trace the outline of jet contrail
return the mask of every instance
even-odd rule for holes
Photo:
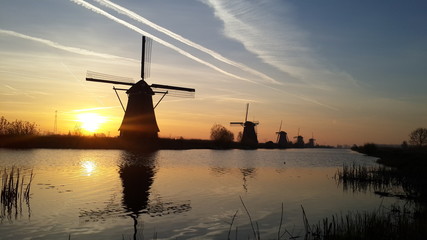
[[[234,78],[253,83],[255,83],[254,81],[244,78],[228,72],[219,68],[214,65],[203,60],[163,40],[125,21],[114,16],[95,6],[83,0],[69,0],[88,9],[94,12],[102,15],[112,20],[125,26],[134,31],[151,38],[155,41],[173,50],[174,50],[182,55],[194,60],[219,72]]]
[[[268,80],[272,83],[281,84],[281,83],[274,79],[261,72],[255,70],[243,64],[231,60],[212,50],[195,43],[188,39],[167,29],[156,24],[143,17],[132,11],[112,2],[108,0],[94,0],[104,6],[108,7],[137,21],[147,25],[154,29],[167,35],[170,37],[187,45],[203,52],[213,57],[218,60],[235,67]]]
[[[52,41],[40,38],[30,36],[16,32],[13,31],[0,29],[0,34],[2,34],[20,38],[29,40],[44,44],[54,48],[81,55],[92,56],[110,59],[119,59],[133,62],[137,62],[137,60],[113,55],[95,52],[89,50],[78,48],[66,46],[60,44]]]
[[[330,109],[339,110],[335,108],[321,103],[316,100],[305,97],[292,93],[287,92],[281,89],[279,89],[257,82],[238,76],[223,70],[219,68],[214,65],[207,62],[171,44],[129,23],[112,15],[97,7],[90,4],[83,0],[69,0],[88,9],[94,12],[102,15],[112,20],[125,26],[134,31],[151,38],[157,42],[183,55],[215,70],[219,72],[234,78],[245,81],[250,82],[257,85],[261,85],[276,91],[283,92],[294,96],[301,99]]]

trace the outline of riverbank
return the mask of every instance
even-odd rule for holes
[[[11,148],[24,149],[37,148],[60,149],[136,149],[140,150],[151,149],[169,149],[173,150],[186,149],[255,149],[259,148],[264,149],[275,149],[279,148],[277,144],[271,142],[258,144],[255,148],[251,148],[244,146],[237,142],[226,143],[226,144],[210,140],[194,139],[186,139],[180,138],[176,139],[166,138],[160,138],[153,141],[139,142],[127,140],[117,137],[78,136],[70,135],[48,135],[44,136],[36,135],[12,136],[6,135],[0,135],[0,148]],[[318,147],[331,148],[330,146],[320,146]]]
[[[352,150],[371,156],[378,158],[377,162],[385,166],[394,168],[397,175],[403,182],[403,186],[407,192],[415,201],[420,202],[427,206],[427,179],[425,175],[427,171],[427,147],[421,147],[394,148],[390,147],[379,147],[374,144],[366,144],[363,146],[353,147]]]

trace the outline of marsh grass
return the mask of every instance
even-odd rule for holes
[[[340,169],[337,170],[334,177],[338,185],[342,185],[344,191],[352,190],[353,192],[358,191],[364,192],[372,190],[379,194],[383,193],[387,196],[386,192],[400,188],[404,185],[404,178],[402,178],[398,171],[394,168],[382,166],[370,166],[370,167],[353,164],[349,166],[345,165]]]
[[[4,168],[2,172],[1,181],[1,194],[0,198],[1,206],[1,212],[0,219],[2,220],[6,218],[10,220],[14,218],[17,219],[18,215],[22,215],[22,208],[24,201],[27,207],[29,216],[30,216],[30,193],[32,180],[34,175],[32,169],[30,172],[28,177],[21,173],[25,172],[21,169],[13,166],[10,169]]]
[[[325,218],[317,224],[312,225],[306,233],[305,239],[392,239],[423,239],[427,234],[426,210],[421,207],[407,207],[391,206],[391,208],[380,207],[378,211],[368,212],[350,212],[344,215],[334,215],[329,218]]]

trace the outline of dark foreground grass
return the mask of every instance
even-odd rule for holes
[[[24,174],[22,174],[23,170],[16,167],[9,168],[11,169],[4,168],[2,172],[1,183],[1,194],[0,199],[1,207],[0,220],[2,221],[6,218],[10,220],[15,219],[22,213],[22,207],[24,201],[27,206],[29,214],[30,212],[29,205],[31,185],[34,175],[32,169],[28,178]]]
[[[309,227],[306,227],[306,235],[303,239],[389,239],[393,240],[408,239],[425,239],[427,235],[427,231],[426,210],[419,207],[413,208],[392,206],[391,208],[387,208],[381,207],[378,211],[368,212],[352,212],[342,215],[334,215],[329,218],[325,218],[320,222]]]

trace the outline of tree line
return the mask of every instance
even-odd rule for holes
[[[0,135],[9,135],[14,136],[21,135],[38,135],[39,133],[38,129],[36,124],[27,121],[17,120],[11,122],[7,120],[3,115],[0,119]]]

